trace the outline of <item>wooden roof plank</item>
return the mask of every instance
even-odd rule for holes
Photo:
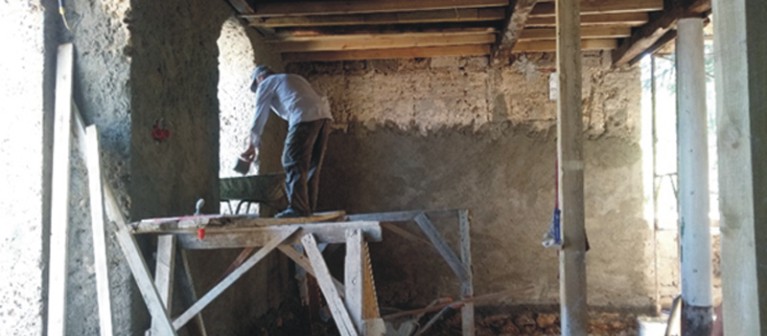
[[[597,26],[595,27],[585,27],[581,28],[581,38],[586,39],[615,38],[620,38],[627,37],[631,35],[630,27],[621,27],[617,26],[609,27]],[[556,28],[530,28],[524,30],[519,38],[519,41],[542,40],[555,40],[557,36],[556,33]]]
[[[386,24],[438,23],[443,22],[461,22],[496,21],[504,19],[505,15],[504,8],[466,8],[462,9],[445,9],[425,11],[409,12],[378,13],[346,15],[316,15],[273,17],[267,17],[256,15],[246,15],[240,16],[249,21],[251,26],[259,26],[272,28],[289,27],[311,27]]]
[[[475,34],[407,34],[375,35],[344,38],[320,39],[300,41],[280,42],[270,43],[280,52],[300,52],[323,51],[358,50],[396,48],[425,47],[453,45],[482,44],[495,42],[495,35],[487,32]]]
[[[515,53],[547,52],[556,52],[556,40],[537,40],[535,41],[519,41],[511,52]],[[597,50],[610,50],[616,48],[618,42],[614,39],[586,39],[581,41],[581,47],[582,51]]]
[[[401,12],[447,9],[499,7],[508,6],[508,0],[421,0],[417,1],[405,0],[390,0],[388,1],[320,1],[259,3],[255,6],[254,11],[258,16],[266,17],[289,16],[322,15],[345,14]]]
[[[639,26],[648,22],[649,20],[649,16],[647,12],[631,12],[627,13],[592,14],[582,15],[581,18],[581,26],[583,27],[605,25],[611,25],[615,26],[619,25],[630,26]],[[526,27],[556,27],[556,22],[555,17],[551,16],[552,17],[541,17],[529,18],[526,23]]]
[[[426,58],[446,56],[484,56],[490,53],[490,44],[478,45],[468,45],[418,48],[396,48],[365,50],[335,51],[309,52],[300,52],[282,53],[282,60],[289,63],[304,62],[324,62],[358,60],[391,59],[418,58]]]
[[[641,12],[660,11],[664,9],[663,0],[604,0],[600,1],[594,0],[581,0],[581,14],[601,14],[618,13]],[[543,2],[536,5],[530,15],[532,17],[555,17],[555,3]]]

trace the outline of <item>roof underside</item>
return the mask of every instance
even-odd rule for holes
[[[286,62],[304,62],[454,56],[507,56],[514,53],[555,51],[556,33],[555,0],[416,0],[322,1],[228,0],[250,26],[259,31]],[[583,50],[613,50],[614,62],[620,64],[635,62],[644,52],[651,52],[674,38],[676,19],[687,16],[707,16],[710,12],[710,0],[581,0],[581,33]]]

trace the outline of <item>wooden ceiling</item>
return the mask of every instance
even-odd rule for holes
[[[264,36],[269,46],[278,51],[285,62],[302,62],[454,56],[506,56],[515,53],[555,51],[556,27],[554,0],[392,0],[322,1],[228,0],[246,22]],[[615,64],[635,62],[644,53],[658,48],[675,37],[674,29],[677,18],[691,15],[704,16],[710,12],[710,0],[581,0],[581,33],[583,50],[613,50]]]

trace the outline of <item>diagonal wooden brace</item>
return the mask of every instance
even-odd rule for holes
[[[431,242],[438,252],[445,260],[453,271],[458,277],[462,283],[470,280],[469,272],[464,265],[464,264],[456,255],[454,251],[450,248],[445,240],[442,236],[436,229],[431,221],[425,213],[418,214],[414,219],[420,228]]]

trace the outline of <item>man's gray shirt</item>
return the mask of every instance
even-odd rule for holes
[[[324,119],[332,119],[328,102],[313,89],[308,81],[299,75],[289,74],[273,74],[264,79],[258,86],[256,93],[256,109],[251,131],[252,135],[251,140],[255,148],[259,147],[264,128],[268,118],[269,110],[273,109],[278,116],[287,121],[290,127],[302,122],[306,122]]]

